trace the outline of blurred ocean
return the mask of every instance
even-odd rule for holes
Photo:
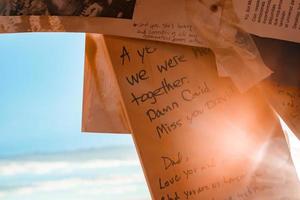
[[[0,199],[9,200],[82,200],[113,200],[117,199],[130,200],[151,200],[137,155],[133,146],[114,146],[100,148],[43,154],[38,153],[25,155],[11,156],[4,156],[0,157]]]
[[[21,33],[19,34],[3,34],[0,38],[0,53],[1,57],[0,76],[0,89],[1,93],[0,106],[0,200],[113,200],[117,199],[132,200],[145,200],[150,198],[140,164],[130,134],[85,134],[81,133],[82,100],[85,42],[85,33]]]

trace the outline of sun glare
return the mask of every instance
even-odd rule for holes
[[[279,115],[278,116],[280,120],[280,123],[288,141],[289,147],[291,154],[292,160],[296,169],[297,174],[299,181],[300,179],[300,142],[299,140],[293,132]]]

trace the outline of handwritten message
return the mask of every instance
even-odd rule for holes
[[[137,22],[139,23],[135,22],[132,24],[136,34],[140,36],[140,38],[151,40],[155,40],[175,43],[182,44],[190,44],[199,45],[203,44],[203,43],[199,37],[194,29],[193,25],[186,23],[165,23]]]
[[[264,177],[265,172],[255,170],[259,164],[261,158],[266,156],[263,149],[274,132],[280,126],[276,118],[258,91],[254,89],[243,95],[240,94],[229,79],[218,77],[213,54],[210,50],[162,43],[105,36],[105,41],[117,79],[137,149],[153,199],[164,200],[202,199],[215,200],[249,199],[256,198],[263,194],[274,193],[277,189],[275,185],[269,184],[259,184],[252,180]]]

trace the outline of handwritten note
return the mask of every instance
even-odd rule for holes
[[[266,184],[265,180],[280,173],[268,174],[274,165],[260,166],[260,161],[270,157],[265,150],[274,134],[280,134],[279,124],[269,107],[256,89],[241,95],[228,78],[218,78],[213,54],[207,49],[195,48],[162,43],[105,36],[104,40],[116,75],[125,110],[153,199],[165,200],[198,199],[227,199],[258,199],[269,194],[281,195],[279,186],[272,182]],[[284,174],[280,174],[277,178],[285,178]],[[280,170],[277,165],[273,170]]]
[[[153,23],[145,21],[143,22],[135,22],[133,25],[135,31],[137,35],[144,39],[151,40],[155,40],[168,42],[182,44],[190,44],[199,45],[203,43],[201,38],[198,36],[194,30],[194,26],[189,23]]]

